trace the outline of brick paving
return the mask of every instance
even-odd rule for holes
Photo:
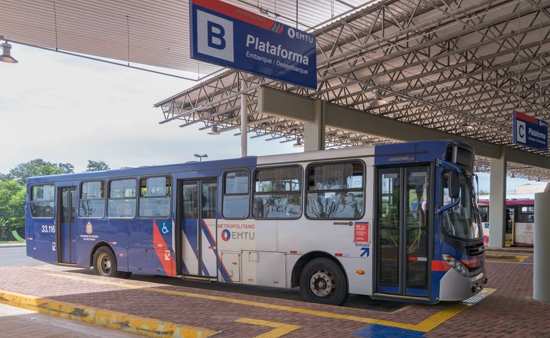
[[[440,326],[425,336],[429,337],[517,337],[526,338],[530,337],[543,338],[550,337],[550,304],[545,304],[532,300],[533,285],[532,281],[533,265],[532,256],[521,263],[497,262],[489,263],[487,269],[489,280],[488,287],[497,288],[496,292],[482,302]]]
[[[38,267],[0,267],[0,289],[96,307],[183,324],[203,327],[221,332],[219,337],[252,337],[267,332],[269,328],[234,322],[240,318],[251,318],[297,325],[301,328],[290,333],[286,337],[348,337],[368,324],[357,321],[338,318],[327,318],[309,313],[301,313],[210,299],[192,295],[202,295],[304,309],[310,311],[320,311],[363,318],[373,318],[415,324],[438,312],[447,308],[453,304],[425,305],[383,306],[378,309],[376,305],[365,307],[351,305],[342,307],[313,304],[300,301],[293,291],[257,290],[251,293],[232,286],[222,285],[207,285],[203,282],[171,281],[163,278],[109,279],[86,274],[86,270],[47,265]],[[467,309],[426,334],[427,337],[550,337],[550,305],[541,304],[530,299],[532,292],[532,257],[522,263],[502,262],[489,262],[487,268],[490,287],[498,290],[480,303]],[[353,300],[355,304],[368,299],[364,297]],[[178,295],[166,294],[165,291],[179,293]]]

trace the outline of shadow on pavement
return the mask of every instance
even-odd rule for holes
[[[194,280],[157,276],[138,275],[134,274],[128,279],[132,280],[156,283],[171,286],[185,287],[224,292],[232,292],[249,295],[298,301],[302,301],[297,288],[291,289],[285,289],[257,286],[237,284],[230,284],[208,281]],[[394,312],[409,304],[389,301],[375,300],[363,295],[351,295],[342,307],[371,310],[385,312]],[[65,272],[89,275],[95,275],[90,269],[73,269]]]

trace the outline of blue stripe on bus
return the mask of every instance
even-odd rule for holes
[[[217,249],[217,242],[216,240],[211,233],[209,229],[207,224],[202,219],[200,223],[201,225],[202,231],[203,231],[216,257],[218,267],[220,272],[221,272],[223,279],[227,282],[231,282],[231,279],[228,272],[222,262],[221,259],[218,254]]]

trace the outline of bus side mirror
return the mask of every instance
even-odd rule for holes
[[[449,180],[449,193],[451,198],[454,199],[458,199],[460,196],[460,189],[459,176],[457,172],[453,171],[450,173]]]

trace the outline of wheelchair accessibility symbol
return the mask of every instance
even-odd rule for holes
[[[162,234],[166,234],[170,232],[169,228],[165,225],[167,224],[163,224],[161,230]]]

